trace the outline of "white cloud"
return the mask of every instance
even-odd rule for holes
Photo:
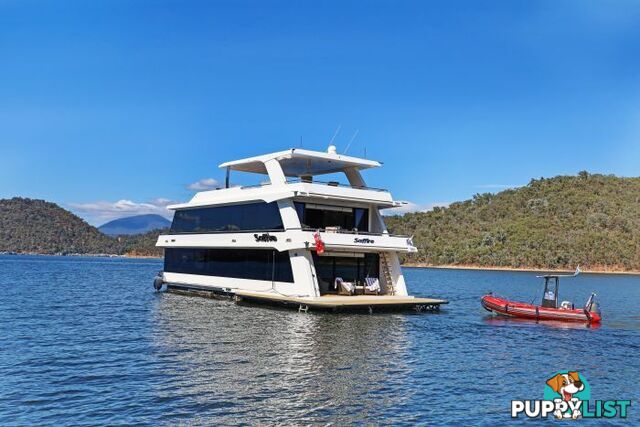
[[[214,189],[220,185],[218,181],[212,178],[205,178],[193,183],[192,183],[187,186],[187,189],[194,191],[203,191],[210,190]]]
[[[147,202],[135,202],[130,200],[122,199],[115,202],[101,201],[86,203],[73,203],[69,204],[71,210],[88,221],[90,223],[96,225],[100,225],[111,220],[124,217],[145,214],[157,214],[170,219],[173,213],[165,207],[176,202],[163,198],[158,198]]]
[[[412,212],[425,212],[433,210],[436,207],[445,207],[449,206],[450,202],[437,202],[423,205],[410,202],[406,202],[403,206],[395,208],[391,208],[382,210],[381,211],[384,216],[395,215],[401,215]]]

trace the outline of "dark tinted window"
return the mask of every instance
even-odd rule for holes
[[[175,212],[171,229],[171,233],[199,233],[268,230],[284,230],[283,225],[277,202],[267,203],[260,202],[248,204],[180,210]]]
[[[258,249],[254,250],[240,249],[236,250],[228,249],[173,248],[166,248],[165,255],[164,271],[178,273],[193,274],[268,281],[293,282],[292,270],[288,252],[280,252],[269,249]]]
[[[326,289],[330,288],[333,284],[336,277],[341,277],[344,281],[364,283],[365,277],[374,277],[379,278],[379,256],[376,254],[365,254],[364,257],[345,257],[319,256],[313,251],[313,258],[317,277],[320,282],[321,288]]]
[[[368,209],[358,208],[354,208],[354,225],[359,231],[363,231],[367,232],[369,229],[369,213]]]
[[[303,228],[320,229],[324,229],[327,227],[339,227],[344,230],[351,230],[356,229],[363,232],[369,232],[369,213],[368,209],[360,208],[349,208],[326,206],[308,204],[296,202],[295,205]]]

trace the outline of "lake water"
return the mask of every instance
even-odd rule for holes
[[[416,269],[404,270],[412,294],[447,298],[452,302],[438,314],[344,314],[310,313],[237,305],[231,302],[153,292],[152,279],[161,266],[161,261],[66,257],[0,256],[0,424],[40,425],[45,424],[305,424],[490,424],[510,422],[511,399],[542,399],[545,380],[559,370],[576,369],[591,383],[592,399],[633,399],[628,422],[640,423],[638,357],[640,353],[640,276],[583,275],[561,282],[560,296],[582,306],[592,290],[597,292],[605,320],[600,328],[572,327],[493,319],[480,306],[479,297],[489,290],[526,301],[540,297],[540,282],[530,273]]]

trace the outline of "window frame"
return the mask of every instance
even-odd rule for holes
[[[164,271],[168,273],[188,274],[235,279],[252,280],[272,282],[293,283],[293,270],[289,252],[285,251],[280,252],[274,249],[240,249],[218,248],[165,248],[164,265]],[[256,273],[261,271],[265,274]]]
[[[349,215],[352,220],[352,227],[348,228],[340,225],[341,232],[353,232],[357,227],[358,233],[366,234],[370,232],[371,227],[370,220],[371,210],[369,207],[351,206],[340,206],[324,205],[313,203],[309,203],[301,201],[294,201],[294,206],[300,222],[302,230],[324,230],[332,225],[325,225],[321,227],[316,227],[306,224],[308,210],[313,210],[323,212],[333,213],[342,212],[345,216]],[[357,225],[363,225],[362,229]]]
[[[169,232],[171,234],[216,234],[268,232],[280,232],[285,231],[284,222],[277,202],[254,202],[241,204],[223,205],[205,206],[176,210]],[[271,227],[256,228],[220,229],[204,228],[193,231],[186,231],[186,226],[181,230],[176,229],[176,220],[180,220],[179,216],[191,211],[203,211],[221,209],[237,208],[242,211],[238,214],[240,217],[240,222],[246,221],[244,217],[259,217],[263,213],[257,213],[251,214],[250,209],[251,206],[269,207],[275,215],[272,219],[280,221],[275,228]],[[239,227],[242,227],[242,222]],[[206,218],[204,215],[202,218]]]

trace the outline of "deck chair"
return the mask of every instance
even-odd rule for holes
[[[373,294],[377,295],[379,294],[381,290],[380,283],[378,278],[371,277],[367,277],[366,279],[365,277],[365,286],[364,288],[365,294]]]
[[[343,281],[343,279],[339,277],[335,278],[334,286],[338,289],[338,293],[341,295],[353,295],[355,291],[355,287],[353,283]]]

